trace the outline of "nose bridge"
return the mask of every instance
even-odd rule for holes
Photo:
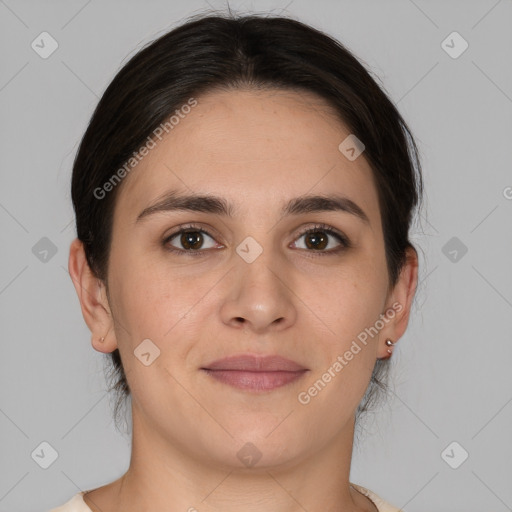
[[[289,324],[295,320],[295,310],[289,289],[286,285],[286,277],[283,272],[284,266],[279,265],[279,257],[276,250],[268,245],[272,237],[267,235],[264,246],[251,237],[244,239],[236,248],[235,261],[233,281],[231,285],[232,291],[223,306],[222,313],[224,322],[240,324],[247,323],[254,329],[260,331],[277,324],[284,326]]]
[[[279,288],[283,285],[282,280],[283,278],[279,276],[279,268],[276,252],[268,243],[265,248],[259,244],[261,249],[255,246],[255,242],[249,241],[245,241],[237,247],[237,254],[240,261],[236,262],[239,269],[238,276],[244,280],[243,286],[259,289],[264,292],[274,294],[283,292]]]

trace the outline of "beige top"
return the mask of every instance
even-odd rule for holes
[[[75,495],[67,502],[61,506],[50,510],[49,512],[92,512],[83,499],[83,495],[89,491],[82,491]],[[373,492],[361,486],[355,484],[351,484],[354,488],[370,499],[376,506],[379,512],[402,512],[402,511],[383,500]]]

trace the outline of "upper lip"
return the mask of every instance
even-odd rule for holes
[[[261,356],[249,354],[243,354],[224,358],[212,362],[202,368],[210,370],[233,370],[259,372],[282,371],[286,371],[291,372],[307,370],[305,367],[293,361],[277,355]]]

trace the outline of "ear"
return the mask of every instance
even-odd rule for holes
[[[384,343],[389,338],[394,344],[398,341],[404,333],[407,327],[411,308],[417,285],[418,275],[418,258],[416,250],[410,245],[406,250],[406,261],[401,271],[398,281],[388,294],[385,307],[384,315],[388,316],[389,320],[379,334],[378,359],[387,359],[390,355],[387,351],[389,347]],[[386,315],[386,310],[391,313]]]
[[[88,264],[82,242],[78,238],[71,242],[68,265],[68,269],[79,299],[83,316],[85,321],[92,333],[92,344],[96,351],[107,353],[114,351],[117,347],[113,321],[104,283],[94,275]],[[100,338],[104,337],[103,342]]]

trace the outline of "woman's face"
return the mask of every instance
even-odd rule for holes
[[[388,275],[377,193],[369,166],[362,154],[358,159],[338,148],[350,132],[315,95],[288,91],[245,91],[213,92],[197,98],[197,103],[169,132],[124,179],[116,200],[108,277],[109,307],[115,323],[108,335],[110,351],[118,346],[132,394],[133,414],[154,436],[198,458],[242,467],[245,451],[257,458],[260,466],[296,461],[325,447],[352,429],[354,414],[368,384],[377,357],[386,357],[385,338],[397,340],[405,328],[402,311],[383,323],[381,314],[406,296],[388,288]],[[211,373],[204,370],[214,361],[233,355],[278,355],[298,363],[305,371],[293,374],[294,380],[279,386],[276,377],[233,372]],[[194,211],[205,202],[191,201],[188,209],[172,209],[173,201],[188,196],[215,196],[227,205],[230,215],[217,211]],[[324,210],[297,200],[314,196],[351,200],[345,209]],[[368,330],[376,324],[381,327],[377,335],[368,335]],[[239,387],[218,379],[223,376],[238,381]],[[192,224],[189,234],[170,237]]]

